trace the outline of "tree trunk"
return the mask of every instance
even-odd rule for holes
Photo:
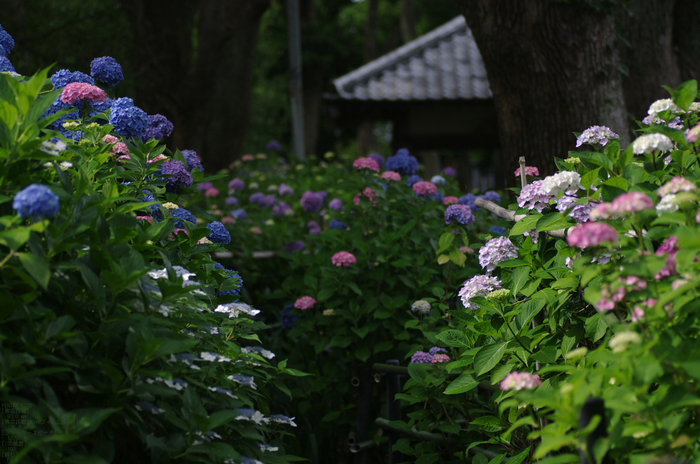
[[[365,63],[372,61],[378,56],[377,38],[378,20],[378,12],[379,0],[369,0],[367,7],[367,18],[365,23],[363,56]],[[358,152],[360,157],[365,157],[377,150],[378,145],[376,136],[374,132],[374,121],[362,121],[359,126],[357,135],[358,147]]]
[[[700,3],[696,0],[676,0],[674,15],[674,25],[673,44],[679,66],[680,80],[685,81],[693,79],[700,79],[700,37],[697,26],[700,22]]]
[[[555,170],[554,157],[566,158],[569,150],[574,149],[576,139],[572,132],[581,132],[592,125],[606,125],[622,135],[627,133],[627,121],[615,46],[616,35],[614,17],[596,11],[581,3],[560,4],[541,0],[524,2],[520,0],[456,0],[470,27],[483,57],[498,113],[505,171],[514,171],[518,166],[518,156],[526,156],[528,165],[538,166],[542,175],[552,174]]]
[[[242,155],[249,120],[253,63],[261,17],[270,5],[270,0],[119,0],[131,17],[136,41],[135,58],[138,81],[136,103],[150,114],[159,113],[169,118],[175,127],[171,143],[182,149],[193,149],[202,157],[205,167],[212,170],[222,169]],[[196,29],[197,40],[193,42],[193,33]]]

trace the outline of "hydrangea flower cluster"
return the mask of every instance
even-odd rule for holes
[[[565,194],[558,199],[556,208],[560,212],[564,212],[570,209],[569,216],[575,219],[579,223],[587,222],[589,220],[591,211],[597,206],[597,203],[589,201],[587,204],[577,204],[578,196]]]
[[[231,240],[231,236],[229,232],[226,228],[220,221],[214,221],[207,225],[207,228],[212,232],[206,237],[214,243],[218,243],[224,246],[230,244]]]
[[[518,248],[506,237],[499,237],[489,240],[484,246],[479,249],[479,264],[490,274],[495,268],[498,263],[518,257]]]
[[[49,187],[39,184],[31,184],[16,194],[13,200],[12,206],[18,213],[20,217],[25,218],[31,217],[36,218],[54,218],[57,214],[60,208],[59,197]]]
[[[410,188],[411,187],[418,182],[419,182],[423,181],[422,177],[421,177],[418,175],[411,175],[407,180],[407,184]]]
[[[431,182],[425,181],[421,181],[413,184],[412,188],[417,195],[429,195],[437,193],[438,189],[436,185]]]
[[[443,177],[439,175],[436,175],[431,178],[431,180],[429,181],[438,186],[445,186],[447,183],[446,179]]]
[[[219,263],[215,263],[214,266],[215,269],[219,270],[223,269],[227,279],[234,278],[239,278],[239,284],[236,289],[219,292],[219,296],[239,296],[242,288],[243,280],[239,274],[235,270],[225,269],[224,266]]]
[[[673,150],[673,142],[667,135],[656,133],[639,136],[633,143],[633,150],[634,154],[649,154],[656,151],[665,152]]]
[[[641,192],[628,192],[620,195],[611,202],[610,211],[615,215],[620,216],[654,208],[653,202],[649,196]]]
[[[287,330],[294,329],[296,321],[299,317],[291,313],[294,308],[293,304],[288,305],[284,306],[280,313],[281,326]]]
[[[73,104],[78,101],[89,100],[92,102],[105,102],[107,99],[107,95],[105,91],[98,87],[90,84],[74,82],[67,85],[63,90],[60,98],[63,103]]]
[[[469,301],[475,296],[485,296],[495,290],[502,288],[501,282],[497,277],[488,275],[478,275],[466,281],[463,285],[458,294],[465,308],[470,309],[479,309],[478,305]]]
[[[55,73],[50,78],[55,89],[60,89],[66,87],[69,83],[80,82],[95,85],[94,79],[88,75],[79,71],[73,72],[69,70],[65,69],[61,69]]]
[[[283,250],[286,252],[291,252],[289,253],[301,251],[305,246],[305,243],[302,241],[297,241],[293,242],[289,242],[284,245]]]
[[[432,363],[432,358],[434,357],[430,354],[426,352],[422,351],[418,351],[412,355],[410,362],[413,363],[425,363],[427,364]]]
[[[127,97],[123,97],[116,100],[112,103],[109,123],[114,126],[115,132],[126,137],[133,138],[140,138],[147,129],[149,122],[147,113],[134,105],[133,99]]]
[[[458,204],[452,204],[446,209],[445,216],[445,223],[448,225],[455,221],[460,224],[465,225],[471,224],[475,222],[475,217],[472,212],[470,207],[466,205]]]
[[[597,222],[587,222],[574,227],[569,233],[567,237],[567,243],[573,247],[585,248],[597,245],[604,242],[616,242],[619,238],[616,230],[608,224]]]
[[[541,380],[539,375],[524,372],[520,373],[515,371],[507,375],[500,385],[500,389],[505,391],[514,390],[519,391],[525,389],[529,389],[541,386]]]
[[[245,185],[245,181],[239,178],[234,178],[229,182],[228,186],[229,190],[241,191],[241,190],[245,189],[246,183]]]
[[[459,198],[454,196],[445,196],[442,201],[443,205],[449,206],[450,205],[454,205],[459,203]],[[471,212],[471,207],[470,210]]]
[[[450,361],[450,357],[446,354],[436,354],[432,356],[431,361],[432,364],[438,364],[447,363]]]
[[[678,237],[672,234],[655,252],[655,256],[662,257],[667,255],[665,265],[655,276],[655,280],[659,280],[665,277],[677,274],[676,265],[677,265],[676,256],[679,250],[678,247]]]
[[[312,213],[318,213],[323,205],[325,197],[321,192],[305,191],[302,196],[301,203],[302,208],[306,211]]]
[[[174,128],[173,124],[164,116],[160,114],[156,114],[154,115],[148,115],[148,125],[144,133],[141,138],[144,142],[152,138],[160,141],[171,134]]]
[[[451,177],[455,177],[457,176],[457,172],[456,171],[453,167],[448,166],[443,169],[443,174],[446,176]]]
[[[111,87],[114,87],[122,81],[124,77],[121,65],[113,58],[105,55],[104,57],[96,58],[91,62],[91,74],[93,78]]]
[[[472,193],[469,193],[459,198],[458,202],[459,204],[469,206],[472,212],[476,212],[480,210],[480,208],[475,205],[475,201],[477,197],[477,196]]]
[[[700,137],[700,124],[698,124],[691,129],[689,129],[686,133],[686,138],[688,142],[693,143],[697,142],[697,141]]]
[[[282,147],[278,141],[273,139],[269,141],[266,145],[266,150],[271,151],[280,151]]]
[[[418,172],[419,168],[419,164],[416,158],[410,155],[408,150],[404,148],[397,150],[396,155],[389,157],[386,162],[385,169],[391,171],[395,171],[404,176],[409,176]]]
[[[521,208],[525,208],[531,210],[535,210],[540,213],[548,206],[550,201],[554,199],[554,196],[546,193],[542,190],[543,181],[539,180],[527,185],[522,189],[518,199],[518,204]]]
[[[5,57],[11,53],[15,46],[15,42],[12,36],[0,26],[0,54]]]
[[[380,176],[381,179],[389,180],[394,181],[401,181],[402,179],[401,175],[397,172],[393,171],[384,171]]]
[[[196,226],[197,220],[196,216],[189,211],[183,208],[178,208],[171,211],[171,216],[179,220],[174,221],[174,229],[185,229],[184,221],[190,222]]]
[[[539,176],[539,170],[537,167],[527,166],[525,168],[525,172],[526,176],[532,176],[530,177]],[[515,172],[515,177],[520,177],[521,175],[521,169],[522,168],[518,167]]]
[[[604,146],[608,143],[610,139],[618,139],[621,137],[612,131],[609,127],[594,125],[585,130],[577,139],[576,147],[579,147],[585,143]]]
[[[648,115],[653,117],[662,112],[666,111],[670,111],[673,113],[680,113],[682,112],[681,108],[676,105],[670,98],[665,99],[661,99],[657,100],[651,104],[648,110]]]
[[[680,176],[676,176],[657,190],[658,195],[662,197],[679,193],[680,192],[693,192],[698,190],[697,185],[693,182]]]
[[[356,194],[353,199],[353,203],[357,205],[360,204],[362,197],[368,198],[372,205],[376,207],[377,201],[373,199],[376,197],[376,192],[372,189],[370,187],[366,187],[363,192]]]
[[[567,191],[575,192],[581,188],[581,176],[577,172],[571,171],[563,171],[547,177],[542,182],[541,187],[541,191],[543,194],[556,197],[562,192]]]
[[[284,183],[282,183],[278,188],[278,194],[281,196],[287,196],[295,194],[293,188]]]
[[[412,304],[411,309],[412,312],[426,315],[430,313],[431,308],[431,304],[428,302],[424,300],[417,300]]]
[[[380,167],[378,163],[373,159],[368,157],[363,157],[365,158],[360,158],[356,159],[353,163],[353,167],[359,169],[368,169],[376,172],[380,172]]]
[[[161,174],[166,175],[170,177],[165,178],[166,190],[171,193],[178,193],[180,188],[188,188],[192,186],[193,182],[192,176],[183,162],[176,160],[169,160],[162,163],[161,168]]]
[[[386,162],[385,158],[380,154],[378,153],[373,153],[368,156],[368,157],[377,162],[377,163],[380,167],[380,168],[384,166]]]
[[[331,228],[339,230],[345,230],[349,227],[344,223],[336,219],[334,219],[329,223],[329,228]]]
[[[299,298],[294,304],[294,308],[302,310],[310,309],[313,308],[316,303],[316,300],[310,296],[306,296]]]
[[[635,332],[629,331],[624,331],[616,334],[609,340],[609,345],[613,353],[619,353],[623,352],[627,350],[631,344],[640,344],[642,341],[640,335]]]
[[[345,251],[341,251],[333,255],[331,259],[332,264],[339,267],[342,266],[349,266],[357,263],[356,257],[351,253]]]
[[[339,198],[335,198],[329,202],[329,208],[330,208],[335,211],[344,211],[344,206],[342,202]]]

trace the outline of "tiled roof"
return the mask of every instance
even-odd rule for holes
[[[335,80],[334,84],[341,98],[355,100],[388,100],[392,101],[411,100],[468,99],[487,99],[492,97],[483,61],[472,35],[463,17],[459,16],[429,33],[424,35],[385,55]]]

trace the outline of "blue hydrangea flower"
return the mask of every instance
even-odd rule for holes
[[[346,230],[348,226],[344,223],[338,220],[334,219],[330,222],[329,227],[331,228],[341,230]]]
[[[202,172],[204,172],[204,169],[199,158],[197,154],[194,150],[182,150],[181,152],[184,156],[187,163],[187,168],[190,173],[195,169],[198,169]]]
[[[115,132],[126,137],[133,138],[140,138],[147,129],[149,122],[147,113],[138,107],[134,106],[133,99],[126,97],[116,99],[112,104],[109,123],[113,125]]]
[[[113,58],[105,55],[104,57],[96,58],[91,62],[91,74],[93,78],[111,87],[113,87],[120,83],[124,78],[121,65]]]
[[[385,158],[382,155],[378,153],[371,153],[368,157],[372,159],[378,163],[380,167],[380,168],[384,166],[386,162]]]
[[[236,289],[219,292],[219,296],[239,296],[243,285],[243,280],[239,274],[235,270],[225,269],[224,266],[219,263],[214,264],[215,269],[223,269],[228,278],[239,278],[239,285]]]
[[[149,121],[148,126],[141,138],[144,142],[152,138],[160,141],[171,134],[174,128],[173,124],[164,116],[160,114],[148,115],[148,119]]]
[[[193,178],[183,162],[176,160],[168,160],[161,163],[161,173],[170,177],[165,178],[166,187],[166,191],[172,193],[178,193],[180,188],[188,188],[192,186],[193,182]]]
[[[15,42],[12,36],[0,26],[0,44],[6,53],[2,56],[6,56],[10,54],[14,48]]]
[[[497,192],[493,191],[488,191],[481,195],[480,194],[479,198],[496,203],[500,203],[501,199],[500,195]]]
[[[284,306],[280,313],[281,323],[286,330],[290,330],[294,328],[296,321],[299,317],[295,315],[291,314],[291,313],[294,308],[294,304],[291,304]]]
[[[249,197],[249,201],[261,207],[265,207],[265,194],[261,192],[256,192]]]
[[[443,186],[447,183],[445,178],[439,175],[436,175],[432,177],[430,181],[434,184],[439,186]]]
[[[403,176],[409,176],[418,172],[419,168],[419,164],[416,158],[410,155],[407,149],[404,148],[397,151],[396,155],[388,158],[386,162],[385,169],[389,171],[393,171],[397,172]]]
[[[5,56],[0,56],[0,72],[9,72],[16,73],[16,71],[10,60]]]
[[[442,201],[445,197],[445,195],[444,194],[440,192],[435,192],[437,193],[430,194],[428,195],[431,199],[442,202]]]
[[[64,87],[68,84],[77,82],[82,83],[87,83],[93,85],[95,84],[94,79],[90,76],[86,74],[79,71],[72,72],[66,69],[61,69],[52,75],[50,79],[55,89],[60,89]]]
[[[0,46],[0,56],[6,57],[8,54],[5,48],[1,45]]]
[[[196,216],[189,211],[183,208],[179,208],[171,211],[171,216],[175,218],[180,219],[173,222],[176,229],[184,229],[185,227],[183,220],[190,222],[195,226],[197,222]]]
[[[410,187],[412,187],[415,183],[423,181],[423,180],[420,176],[416,175],[411,175],[407,180],[407,185]]]
[[[454,205],[449,205],[445,213],[445,223],[449,225],[450,224],[455,221],[463,225],[468,225],[474,222],[475,218],[469,206],[460,204]]]
[[[494,226],[489,229],[489,232],[502,236],[505,234],[505,228],[501,226]]]
[[[163,218],[163,214],[157,203],[148,207],[150,209],[151,215],[156,222],[160,222]],[[152,193],[151,191],[147,190],[143,190],[143,197],[137,199],[141,202],[152,202],[157,201],[156,197]],[[179,227],[184,229],[184,226]]]
[[[230,244],[231,240],[231,236],[229,232],[226,228],[222,223],[217,221],[214,221],[207,225],[207,227],[211,232],[207,238],[213,242],[218,243],[224,246]]]
[[[16,194],[13,201],[13,207],[22,218],[33,217],[54,218],[60,209],[59,198],[49,187],[39,184],[32,184],[27,187]]]
[[[244,220],[248,218],[248,214],[247,213],[243,208],[239,208],[230,212],[231,217],[232,217],[237,220]]]
[[[305,246],[305,243],[302,241],[297,241],[293,242],[289,242],[284,245],[283,250],[290,253],[295,252],[301,251]]]
[[[441,347],[434,346],[429,350],[429,354],[432,356],[433,356],[441,352],[443,353],[447,353],[447,350]]]
[[[477,197],[473,193],[469,193],[459,198],[459,204],[464,205],[466,205],[470,207],[472,212],[480,211],[479,210],[480,208],[475,205],[475,201]]]

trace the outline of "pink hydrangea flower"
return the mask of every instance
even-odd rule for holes
[[[263,233],[261,228],[258,226],[254,226],[249,229],[252,233],[258,234],[262,234]]]
[[[117,160],[122,162],[123,163],[124,163],[131,159],[130,155],[129,154],[125,154],[118,157]]]
[[[117,142],[112,148],[112,153],[125,155],[127,159],[130,159],[130,151],[126,144],[122,142]],[[121,159],[125,157],[124,156],[121,156],[117,159]]]
[[[599,204],[590,212],[589,216],[589,220],[594,221],[601,219],[609,219],[613,214],[612,210],[611,203],[607,202],[604,202]]]
[[[690,192],[693,191],[697,191],[698,189],[697,185],[693,182],[680,176],[676,176],[657,190],[658,195],[662,197],[678,193],[682,191]]]
[[[374,200],[376,193],[374,190],[369,187],[366,187],[364,191],[360,193],[357,194],[353,199],[353,203],[357,205],[360,203],[362,197],[366,197],[369,199],[373,206],[376,206],[377,202],[378,201]]]
[[[443,200],[443,205],[449,205],[458,204],[459,202],[459,198],[454,196],[446,196]]]
[[[98,87],[87,83],[74,82],[66,85],[61,94],[61,101],[64,103],[72,104],[79,100],[87,99],[93,102],[106,102],[107,98],[107,95],[105,91]]]
[[[526,176],[532,176],[530,177],[539,176],[539,171],[537,167],[530,166],[526,166],[525,168],[525,172]],[[521,175],[521,168],[519,167],[515,172],[515,177],[520,177]]]
[[[541,385],[541,380],[539,376],[540,375],[532,374],[525,372],[520,373],[516,371],[509,374],[500,384],[500,388],[505,391],[514,390],[519,391],[519,390],[535,388]]]
[[[137,216],[137,219],[144,220],[145,220],[151,224],[152,226],[153,222],[153,218],[150,216]]]
[[[384,171],[380,176],[381,179],[384,179],[394,181],[401,181],[402,179],[400,173],[393,171]]]
[[[221,222],[224,224],[233,224],[235,223],[235,219],[232,217],[228,216],[221,218]]]
[[[332,263],[337,266],[349,266],[357,263],[356,257],[351,253],[345,251],[341,251],[333,255],[331,259]]]
[[[110,134],[106,134],[102,139],[106,144],[111,145],[116,143],[120,140],[118,138]]]
[[[655,276],[655,280],[659,280],[665,277],[677,274],[676,266],[677,266],[676,254],[678,253],[678,238],[675,236],[671,236],[656,250],[655,255],[660,257],[668,254],[665,264],[665,267],[658,272]]]
[[[294,304],[294,308],[304,310],[313,308],[316,302],[316,300],[310,296],[306,296],[299,298]]]
[[[365,157],[363,158],[359,158],[354,161],[353,166],[358,169],[369,169],[379,173],[380,167],[378,162],[371,158]]]
[[[570,246],[575,247],[584,248],[597,245],[606,241],[615,242],[618,240],[618,235],[616,230],[608,224],[596,222],[588,222],[574,227],[569,233],[567,237],[567,241]]]
[[[444,354],[436,354],[432,356],[431,361],[432,364],[447,363],[450,361],[450,357],[448,355]]]
[[[612,213],[618,215],[622,216],[626,214],[631,214],[636,212],[654,208],[653,202],[649,196],[641,192],[629,192],[619,196],[612,201],[610,208]]]
[[[250,161],[254,161],[255,159],[255,157],[254,156],[250,154],[247,154],[242,156],[241,160],[245,162]]]
[[[147,163],[151,164],[152,163],[166,160],[168,159],[166,155],[160,154],[154,158],[152,159],[148,159],[150,158],[150,154],[148,154],[147,157]]]
[[[204,192],[204,195],[207,197],[215,197],[219,195],[221,193],[220,192],[217,188],[213,187],[211,187]]]
[[[631,322],[637,322],[641,320],[645,317],[645,311],[640,307],[642,306],[635,306],[631,316]]]
[[[422,181],[420,182],[416,182],[412,187],[415,193],[422,195],[437,193],[438,187],[434,183],[427,181]]]

